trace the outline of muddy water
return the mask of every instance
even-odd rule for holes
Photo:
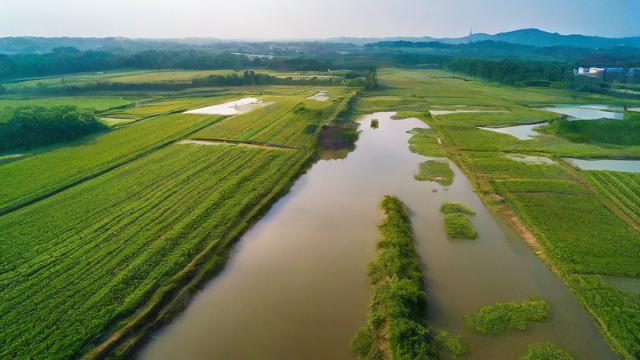
[[[378,113],[363,118],[362,132],[355,151],[342,160],[321,160],[296,182],[290,193],[279,201],[238,243],[224,271],[209,283],[174,322],[159,332],[139,356],[146,359],[353,359],[347,344],[360,325],[365,322],[370,289],[365,266],[374,256],[374,245],[378,237],[376,226],[383,218],[377,206],[384,194],[395,194],[409,206],[416,237],[416,245],[423,262],[430,309],[429,322],[433,327],[464,333],[470,337],[471,354],[464,358],[483,359],[513,359],[526,350],[528,344],[536,341],[553,340],[582,358],[603,359],[615,358],[604,342],[591,319],[566,288],[532,253],[526,246],[487,211],[460,170],[452,164],[456,176],[453,184],[446,189],[434,183],[415,181],[413,176],[426,158],[409,152],[407,130],[426,126],[417,119],[391,120],[392,113]],[[550,303],[551,309],[549,322],[534,325],[525,332],[512,331],[492,338],[478,337],[464,331],[461,318],[481,306],[500,301],[525,300],[530,295],[542,296]],[[450,241],[445,236],[439,206],[446,200],[463,201],[478,214],[472,219],[481,235],[476,241]],[[373,118],[381,121],[378,130],[368,125]]]

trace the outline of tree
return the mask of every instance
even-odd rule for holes
[[[377,68],[372,65],[369,67],[369,71],[366,80],[365,84],[365,88],[368,90],[373,90],[379,88],[378,78],[377,73]]]

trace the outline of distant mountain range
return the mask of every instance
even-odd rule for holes
[[[135,51],[153,49],[172,49],[176,50],[197,48],[204,49],[215,49],[223,51],[237,51],[252,44],[256,45],[258,41],[226,40],[214,38],[154,39],[132,39],[121,37],[94,38],[90,37],[57,37],[53,38],[41,37],[5,37],[0,39],[0,54],[43,53],[51,52],[55,47],[72,47],[82,50]],[[500,33],[493,35],[482,33],[477,33],[470,36],[457,38],[407,37],[368,38],[343,37],[317,40],[289,40],[269,41],[271,48],[278,48],[277,44],[287,47],[294,43],[318,44],[323,43],[331,43],[363,45],[380,42],[407,41],[412,42],[434,42],[448,44],[464,44],[472,42],[489,41],[506,42],[506,43],[539,47],[565,46],[592,49],[603,49],[623,46],[640,48],[640,37],[611,38],[595,36],[577,35],[565,35],[543,31],[538,29],[522,29],[514,31]]]
[[[468,36],[457,38],[410,37],[368,38],[351,38],[345,37],[329,39],[327,41],[342,42],[348,42],[356,44],[364,44],[384,41],[438,42],[450,44],[458,44],[481,41],[500,41],[515,44],[534,46],[539,47],[566,46],[586,48],[610,48],[619,46],[640,47],[640,36],[636,37],[612,38],[593,36],[580,35],[576,34],[566,35],[548,32],[538,29],[523,29],[513,31],[500,33],[493,35],[482,33],[478,33]]]

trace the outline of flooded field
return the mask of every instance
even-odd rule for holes
[[[187,111],[184,113],[193,114],[201,114],[224,115],[233,115],[245,113],[250,111],[261,105],[267,103],[261,103],[261,100],[256,98],[245,98],[237,100],[224,103]]]
[[[411,153],[408,146],[409,130],[427,126],[417,119],[391,120],[392,113],[376,113],[362,118],[361,134],[355,150],[342,160],[319,160],[306,174],[299,178],[288,194],[277,202],[265,216],[239,240],[225,269],[204,287],[184,311],[170,325],[159,331],[138,356],[143,359],[354,359],[347,343],[365,321],[370,292],[367,264],[374,256],[374,245],[379,236],[377,227],[383,216],[377,205],[385,194],[395,194],[408,206],[415,234],[417,250],[422,260],[429,306],[428,324],[436,329],[445,329],[468,336],[472,351],[462,359],[515,359],[533,342],[552,340],[581,358],[615,359],[599,333],[593,320],[560,280],[541,263],[524,243],[486,209],[461,171],[451,162],[455,177],[452,186],[445,187],[429,181],[415,181],[414,176],[420,163],[430,158]],[[533,324],[526,332],[512,331],[494,337],[477,336],[463,329],[462,317],[484,305],[504,301],[523,301],[531,295],[543,297],[550,305],[549,321]],[[441,204],[447,200],[462,201],[478,214],[472,220],[480,234],[475,241],[456,241],[447,239],[439,210]],[[379,128],[369,126],[373,118],[379,121]]]
[[[528,140],[532,139],[536,136],[541,134],[533,130],[535,129],[547,125],[546,121],[545,123],[541,123],[522,125],[503,127],[498,128],[488,127],[479,127],[479,129],[496,132],[513,136],[521,140]]]
[[[640,173],[640,160],[621,160],[605,159],[591,160],[570,158],[566,158],[562,160],[566,160],[576,167],[583,170],[604,170],[624,172]]]
[[[607,119],[622,120],[624,117],[620,107],[605,105],[559,105],[559,106],[543,108],[544,110],[568,116],[570,120],[586,120]]]

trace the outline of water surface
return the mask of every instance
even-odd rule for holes
[[[562,160],[566,160],[576,167],[583,170],[604,170],[624,172],[640,173],[640,160],[623,160],[601,159],[593,160],[569,158],[565,158]]]
[[[585,120],[608,119],[621,120],[624,118],[624,114],[620,112],[621,108],[619,107],[607,105],[557,105],[559,106],[543,108],[544,110],[569,116],[569,120]]]
[[[533,342],[552,340],[583,358],[604,359],[615,358],[596,329],[594,322],[561,281],[538,260],[524,243],[486,209],[463,174],[454,164],[450,164],[456,176],[452,186],[444,187],[432,182],[413,180],[419,164],[429,158],[411,153],[408,146],[409,130],[427,126],[417,119],[391,120],[392,113],[378,113],[363,117],[358,147],[343,160],[320,160],[304,175],[298,179],[293,187],[237,244],[224,271],[208,283],[173,323],[161,330],[139,355],[143,359],[354,359],[347,343],[365,321],[370,293],[367,264],[373,259],[375,244],[379,237],[377,227],[383,216],[377,205],[385,194],[397,195],[408,206],[416,238],[416,247],[423,264],[430,311],[428,321],[432,327],[469,335],[472,353],[466,359],[516,359]],[[525,301],[529,295],[542,296],[551,306],[549,322],[534,325],[525,332],[513,331],[494,337],[475,336],[463,329],[462,317],[482,306],[501,301]],[[478,214],[472,220],[480,234],[476,241],[451,241],[445,236],[440,205],[447,200],[462,201]],[[379,129],[370,128],[371,119],[379,119]]]
[[[510,126],[497,128],[491,127],[478,127],[479,129],[486,130],[509,135],[513,136],[521,140],[528,140],[532,139],[536,136],[538,136],[541,134],[533,130],[535,129],[547,125],[547,122],[540,123],[523,125]]]

